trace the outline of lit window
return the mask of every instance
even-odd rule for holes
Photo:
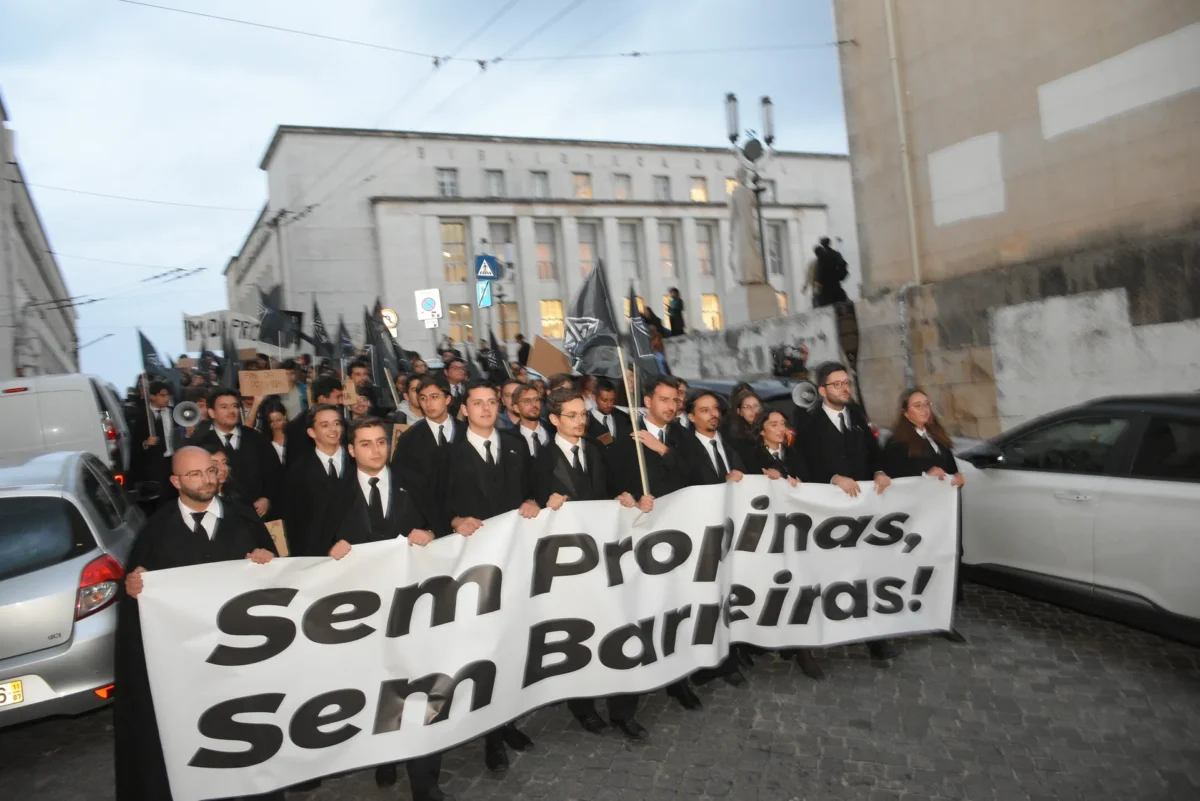
[[[592,188],[591,175],[587,173],[574,173],[573,177],[574,197],[578,199],[590,199],[593,197]]]
[[[770,274],[780,276],[784,274],[785,260],[785,224],[778,222],[767,223],[767,246],[769,270]]]
[[[697,228],[697,256],[701,276],[713,276],[716,270],[715,255],[715,241],[716,237],[715,226],[709,223],[698,223]]]
[[[739,185],[738,181],[734,178],[725,178],[725,185],[727,196],[731,197],[736,189]]]
[[[668,176],[653,176],[654,195],[654,199],[658,201],[671,201],[670,180]]]
[[[659,223],[660,264],[663,276],[668,278],[677,276],[676,261],[675,226],[668,223]]]
[[[720,303],[718,295],[714,294],[704,294],[702,297],[702,321],[708,330],[721,330],[722,326]]]
[[[562,339],[564,335],[564,322],[563,305],[561,300],[541,300],[540,305],[542,336],[548,339]]]
[[[442,251],[445,281],[449,283],[462,283],[466,281],[467,265],[465,224],[458,222],[442,222],[440,226]]]
[[[708,202],[707,180],[703,177],[691,177],[690,199],[694,202],[704,203]]]
[[[468,304],[450,304],[446,307],[449,320],[449,336],[456,342],[465,342],[472,341],[473,336],[472,313],[472,306]]]
[[[537,199],[545,199],[550,197],[549,182],[548,173],[543,171],[531,171],[532,187],[532,196]]]
[[[614,198],[620,200],[627,200],[632,198],[632,189],[631,176],[628,174],[613,174],[614,192]]]
[[[624,310],[624,314],[626,318],[631,317],[629,297],[625,296],[623,300]],[[639,312],[644,312],[645,308],[645,304],[644,299],[640,296],[636,296],[636,301]]]
[[[499,337],[502,342],[513,342],[520,331],[518,308],[518,304],[514,302],[501,302],[495,304],[499,329]]]
[[[789,313],[788,296],[786,292],[776,292],[778,312],[779,316],[787,317]]]
[[[557,280],[558,276],[556,261],[556,240],[554,223],[546,222],[535,223],[536,251],[536,256],[539,278],[543,280]]]
[[[621,257],[623,275],[629,277],[641,277],[641,264],[640,259],[641,251],[638,233],[638,224],[633,222],[621,222],[619,226]]]
[[[579,258],[581,273],[586,278],[592,270],[599,257],[599,233],[598,224],[594,222],[580,222],[578,226],[579,250]]]
[[[447,168],[437,168],[437,180],[438,196],[445,198],[452,198],[459,197],[458,178],[458,173],[457,169]]]
[[[515,253],[512,236],[512,223],[504,221],[490,221],[489,226],[489,242],[488,246],[491,252],[499,261],[502,267],[501,274],[503,279],[511,280],[513,276],[511,271],[507,268],[515,259]]]
[[[486,184],[487,196],[493,198],[502,198],[506,196],[504,174],[502,170],[487,170],[485,175],[486,179]]]

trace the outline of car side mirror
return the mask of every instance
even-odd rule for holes
[[[1004,455],[998,447],[988,442],[963,453],[961,457],[979,469],[984,469],[1004,463]]]

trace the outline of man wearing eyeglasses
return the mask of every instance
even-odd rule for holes
[[[882,469],[882,453],[863,408],[853,402],[853,387],[847,367],[838,363],[828,362],[819,366],[816,373],[816,383],[823,404],[809,412],[797,411],[797,445],[812,483],[833,483],[851,497],[856,497],[863,491],[859,484],[870,482],[876,494],[882,494],[890,486],[891,480]],[[824,674],[809,650],[796,651],[797,661],[803,672],[811,678],[822,679]],[[867,643],[871,657],[882,662],[896,657],[898,653],[885,639]]]
[[[535,387],[527,384],[516,388],[513,393],[513,404],[521,418],[516,432],[522,436],[529,450],[531,458],[536,459],[550,441],[550,434],[542,423],[542,400]]]
[[[115,678],[121,689],[114,702],[114,724],[116,796],[124,801],[163,801],[171,796],[152,699],[144,654],[137,600],[142,593],[144,573],[209,562],[249,560],[264,565],[276,555],[268,530],[254,512],[238,504],[224,504],[217,496],[218,470],[211,455],[201,447],[187,446],[176,451],[172,460],[170,481],[179,493],[178,502],[161,507],[141,528],[130,556],[130,563],[138,566],[125,577],[125,596],[120,600],[114,664]],[[283,799],[282,791],[266,797]]]

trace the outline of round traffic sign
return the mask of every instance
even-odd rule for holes
[[[422,307],[425,311],[430,312],[435,310],[436,306],[436,302],[432,297],[428,297],[422,300]]]

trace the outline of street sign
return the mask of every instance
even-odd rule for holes
[[[443,315],[442,305],[439,288],[425,289],[415,291],[415,296],[417,315],[418,320],[440,319]]]
[[[493,299],[491,286],[491,282],[486,280],[481,280],[477,282],[477,304],[478,308],[487,308],[493,306]]]
[[[398,323],[398,315],[396,311],[389,308],[381,309],[381,318],[386,327],[390,329],[395,329]]]
[[[432,318],[425,320],[425,328],[429,329],[439,328],[439,322],[437,318]]]
[[[499,279],[500,268],[499,264],[494,256],[486,254],[477,255],[475,262],[475,276],[478,281],[490,281]]]

